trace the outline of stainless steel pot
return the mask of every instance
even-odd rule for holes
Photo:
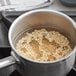
[[[23,76],[27,75],[25,76],[64,76],[73,68],[75,61],[76,45],[76,25],[75,23],[71,18],[64,14],[60,12],[52,10],[44,9],[38,9],[40,10],[35,10],[25,13],[16,19],[11,26],[9,32],[9,41],[12,48],[12,52],[10,57],[0,60],[0,69],[7,66],[14,64],[17,64],[18,68],[18,70]],[[25,58],[15,49],[16,43],[24,34],[27,31],[31,31],[35,29],[39,29],[41,28],[45,28],[49,30],[56,30],[62,33],[69,38],[71,42],[71,46],[73,50],[72,51],[70,54],[62,58],[51,62],[52,61],[48,62],[42,62],[44,63],[33,61],[34,60],[30,60],[26,58]]]

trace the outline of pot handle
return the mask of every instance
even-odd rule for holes
[[[7,57],[2,59],[0,59],[0,69],[13,65],[16,63],[16,59],[12,56]]]

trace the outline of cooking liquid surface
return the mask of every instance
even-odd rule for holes
[[[57,31],[52,31],[54,30],[50,31],[46,31],[48,30],[43,28],[41,29],[36,29],[31,32],[26,32],[26,34],[20,39],[19,40],[16,44],[16,48],[19,53],[20,51],[20,55],[21,54],[26,58],[27,58],[37,61],[42,62],[53,61],[61,58],[67,55],[71,52],[72,48],[70,47],[70,43],[67,37],[66,37]]]

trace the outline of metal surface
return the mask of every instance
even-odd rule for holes
[[[4,47],[9,46],[8,39],[7,35],[8,36],[7,32],[8,34],[8,31],[3,22],[2,21],[2,17],[0,13],[0,47]]]
[[[0,69],[5,68],[9,66],[13,65],[17,62],[15,60],[12,56],[8,56],[10,57],[7,57],[3,59],[0,60]]]
[[[44,7],[50,6],[52,4],[52,0],[46,0],[46,1],[44,1],[44,2],[36,5],[32,4],[35,6],[27,6],[25,5],[23,6],[23,8],[21,9],[21,7],[23,4],[22,5],[18,4],[18,5],[15,5],[15,4],[14,5],[11,5],[11,4],[10,5],[7,3],[7,5],[4,6],[5,6],[0,8],[1,12],[2,10],[6,10],[7,11],[7,10],[10,11],[10,10],[15,10],[16,11],[22,10],[22,9],[26,11],[33,10],[34,9],[44,8]],[[20,7],[18,7],[19,5]],[[8,2],[8,1],[7,2]],[[29,4],[30,5],[30,4]],[[25,7],[24,7],[25,6]],[[20,8],[20,9],[19,8]],[[19,9],[19,10],[18,9]]]

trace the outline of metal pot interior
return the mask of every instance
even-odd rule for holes
[[[69,39],[71,43],[71,47],[74,48],[76,44],[75,40],[76,41],[75,39],[76,37],[75,27],[74,29],[73,24],[74,23],[70,22],[71,21],[67,18],[66,18],[62,15],[55,12],[52,12],[45,11],[41,12],[35,12],[28,14],[25,16],[24,16],[17,21],[19,22],[16,22],[14,27],[13,28],[15,29],[12,29],[12,34],[11,32],[12,36],[11,34],[11,40],[14,47],[16,46],[17,41],[21,38],[23,37],[21,36],[24,36],[26,31],[30,32],[34,30],[34,29],[38,29],[45,28],[48,30],[54,30],[58,31],[63,34]]]

